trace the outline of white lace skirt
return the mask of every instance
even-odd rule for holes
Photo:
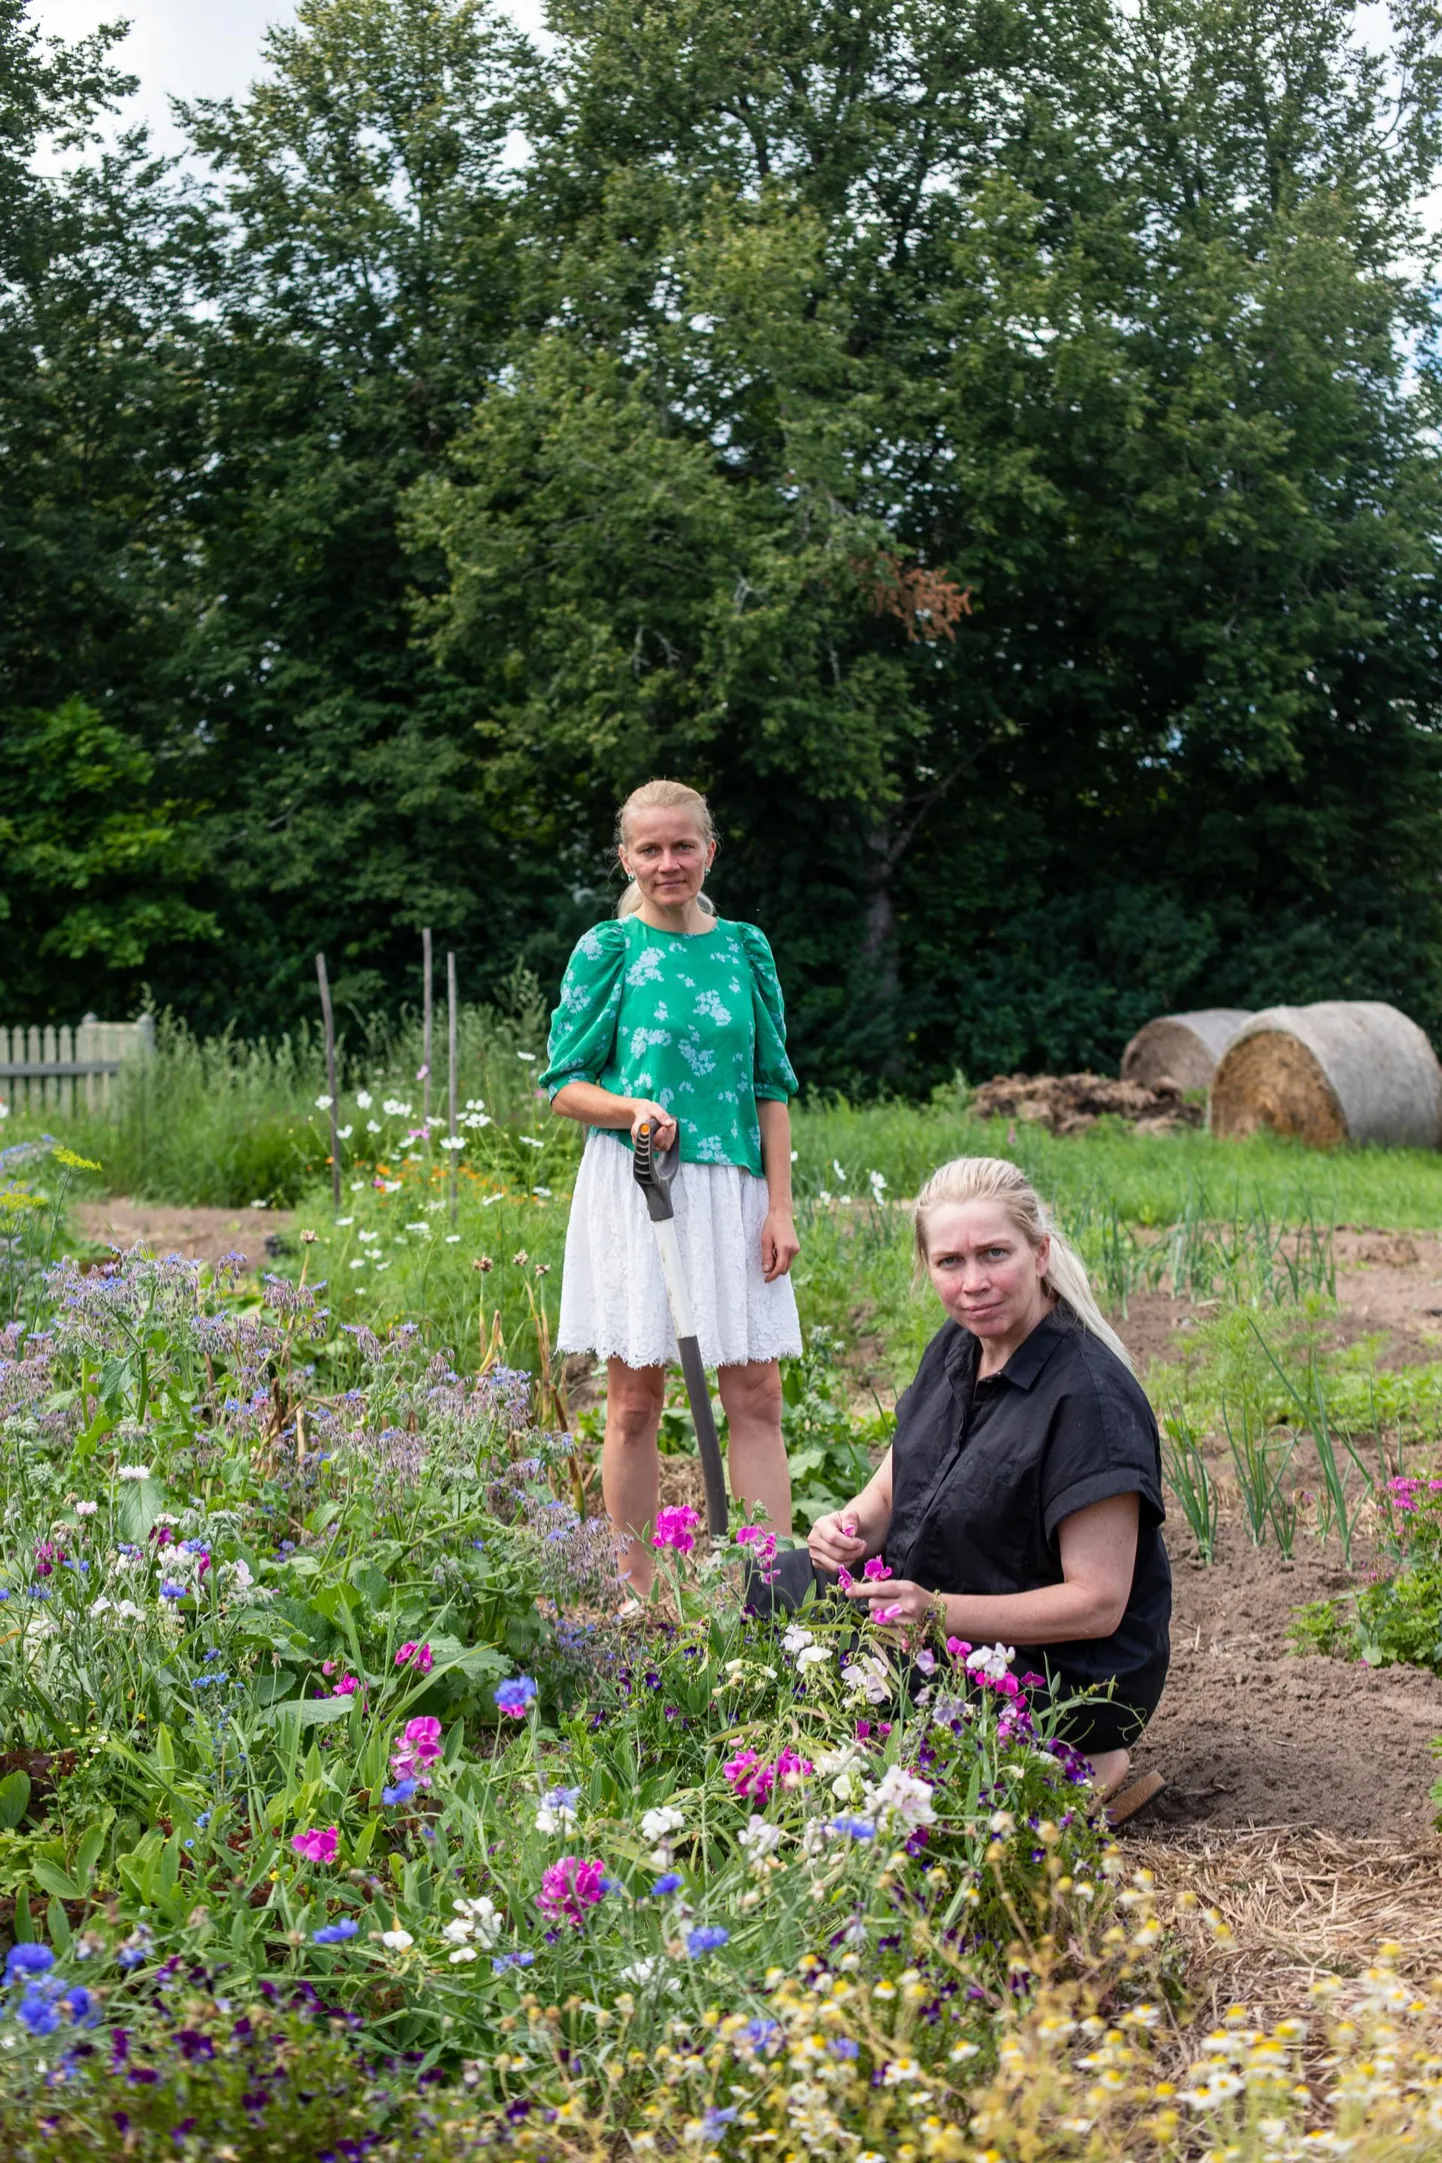
[[[632,1368],[676,1362],[678,1354],[656,1242],[627,1143],[593,1130],[584,1147],[567,1232],[557,1348],[619,1358]],[[672,1184],[677,1229],[703,1360],[708,1367],[799,1356],[802,1346],[795,1296],[789,1275],[765,1283],[759,1243],[769,1201],[765,1180],[735,1165],[685,1163]]]

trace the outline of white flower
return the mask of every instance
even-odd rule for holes
[[[518,1051],[517,1058],[526,1063],[535,1063],[537,1055],[526,1051]]]
[[[8,1103],[0,1099],[0,1119],[8,1118],[10,1114],[10,1107]]]
[[[477,1098],[465,1100],[465,1109],[468,1111],[483,1111],[485,1107],[484,1104],[484,1099]]]
[[[448,1151],[461,1151],[466,1145],[463,1136],[440,1136],[438,1142],[438,1147]]]
[[[462,1946],[451,1952],[448,1957],[450,1964],[459,1964],[473,1962],[477,1957],[475,1949],[469,1946]]]
[[[337,1217],[334,1222],[338,1228],[348,1227],[352,1225],[355,1221],[353,1216]],[[356,1191],[353,1187],[352,1191]]]
[[[382,1130],[381,1123],[373,1119],[366,1120],[366,1132],[373,1134],[379,1134]]]
[[[98,1509],[98,1503],[92,1500],[76,1501],[74,1505],[75,1516],[83,1518],[95,1515]]]
[[[544,1139],[524,1134],[515,1137],[523,1144],[537,1150],[543,1150],[545,1146]]]
[[[641,1830],[643,1838],[653,1845],[664,1841],[671,1833],[681,1829],[685,1822],[684,1813],[672,1806],[649,1809],[642,1817]]]
[[[473,1927],[470,1920],[462,1915],[454,1918],[442,1928],[441,1936],[452,1945],[464,1944],[473,1936]]]
[[[832,1656],[831,1648],[819,1645],[813,1645],[805,1648],[799,1653],[796,1664],[799,1672],[805,1672],[808,1668],[829,1661]]]
[[[445,1243],[452,1244],[459,1243],[461,1239],[462,1235],[456,1234],[445,1235]]]
[[[371,1094],[368,1090],[363,1089],[356,1091],[356,1103],[359,1109],[368,1110],[371,1106],[373,1100]],[[399,1935],[405,1936],[404,1932]],[[407,1939],[407,1943],[412,1942]]]
[[[903,2056],[888,2063],[883,2076],[883,2086],[894,2087],[905,2081],[920,2077],[922,2069],[916,2060],[908,2056]]]
[[[993,1681],[999,1680],[1006,1672],[1015,1655],[1014,1648],[997,1643],[993,1646],[980,1646],[966,1658],[965,1666],[968,1671],[980,1674]]]
[[[381,1941],[390,1951],[401,1952],[409,1950],[414,1944],[413,1936],[401,1927],[381,1933]]]
[[[117,1621],[135,1621],[143,1618],[143,1609],[133,1601],[126,1599],[119,1602],[114,1610]]]
[[[102,1595],[90,1604],[88,1611],[93,1618],[99,1618],[111,1609],[113,1603],[106,1596]]]
[[[126,1482],[143,1482],[149,1478],[151,1468],[147,1465],[120,1465],[117,1469],[117,1479]]]
[[[263,1210],[269,1207],[268,1201],[262,1198],[252,1200],[248,1206],[253,1210]]]
[[[783,1636],[783,1648],[787,1653],[795,1655],[814,1644],[814,1634],[794,1623],[788,1627]]]
[[[738,1844],[758,1859],[773,1853],[782,1841],[782,1830],[780,1826],[760,1815],[754,1815],[738,1836]]]
[[[382,1108],[385,1115],[393,1117],[410,1117],[412,1112],[412,1105],[408,1102],[392,1097],[384,1099]]]
[[[850,1692],[866,1697],[870,1703],[879,1704],[888,1701],[892,1692],[892,1682],[889,1668],[879,1655],[868,1654],[855,1657],[851,1664],[842,1670],[842,1683]]]
[[[490,1897],[481,1896],[473,1900],[455,1899],[453,1903],[458,1922],[448,1925],[443,1935],[451,1935],[463,1923],[467,1935],[473,1935],[481,1946],[489,1948],[498,1941],[503,1929],[502,1919]]]
[[[363,1228],[358,1235],[360,1241],[364,1244],[370,1244],[378,1241],[381,1234],[377,1231]]]
[[[364,1255],[351,1259],[348,1266],[353,1270],[363,1268],[366,1264],[368,1257]]]
[[[353,1132],[353,1127],[350,1123],[337,1129],[337,1138],[341,1140],[346,1140],[350,1138]]]
[[[887,1187],[888,1183],[883,1173],[878,1170],[871,1170],[867,1175],[874,1197],[879,1200]]]
[[[247,1562],[243,1559],[239,1559],[223,1567],[221,1574],[237,1591],[245,1591],[250,1589],[254,1582],[253,1574]]]
[[[623,1982],[641,1986],[648,1985],[664,1972],[664,1962],[659,1955],[644,1957],[618,1971]],[[680,1992],[680,1982],[674,1977],[667,1977],[663,1984],[664,1991],[673,1994]]]
[[[881,1781],[867,1786],[865,1798],[867,1806],[880,1823],[889,1826],[904,1826],[908,1832],[936,1823],[932,1805],[933,1789],[931,1784],[912,1775],[899,1766],[894,1765],[888,1768]]]
[[[350,1183],[350,1191],[353,1193],[359,1193],[364,1191],[366,1183],[364,1180],[358,1180]]]
[[[331,1095],[323,1093],[316,1098],[315,1103],[317,1109],[324,1111],[331,1109],[334,1101]]]
[[[546,1200],[552,1198],[552,1190],[547,1187],[536,1185],[531,1190],[534,1197]]]

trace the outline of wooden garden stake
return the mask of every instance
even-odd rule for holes
[[[315,956],[325,1032],[327,1087],[329,1099],[330,1149],[331,1160],[333,1204],[338,1213],[341,1199],[341,1174],[339,1151],[336,1058],[334,1019],[325,957],[322,951]]]
[[[448,1099],[450,1147],[450,1222],[455,1226],[458,1204],[458,1138],[457,1099],[458,1031],[456,965],[454,951],[447,952],[448,1050]]]
[[[427,927],[422,930],[424,987],[423,994],[423,1122],[429,1127],[433,1030],[433,977],[431,928]]]

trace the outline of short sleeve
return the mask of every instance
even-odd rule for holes
[[[613,1056],[624,979],[625,933],[620,921],[606,921],[592,928],[577,942],[563,975],[558,1004],[552,1015],[546,1067],[538,1082],[552,1098],[568,1083],[576,1080],[597,1081]]]
[[[799,1084],[786,1052],[786,1032],[784,1002],[772,952],[764,934],[755,926],[738,922],[736,928],[746,951],[752,974],[756,1041],[754,1093],[758,1100],[787,1101],[798,1094]]]
[[[1141,1529],[1152,1529],[1164,1522],[1159,1439],[1155,1419],[1140,1387],[1124,1370],[1116,1376],[1083,1371],[1058,1405],[1043,1468],[1041,1498],[1045,1537],[1052,1542],[1061,1523],[1089,1505],[1133,1492],[1141,1497]]]

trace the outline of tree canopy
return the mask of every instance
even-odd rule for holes
[[[1369,54],[1334,0],[737,0],[553,0],[544,54],[478,0],[303,0],[249,99],[185,113],[198,164],[171,168],[134,138],[47,184],[27,158],[40,126],[84,132],[107,91],[103,47],[64,55],[0,0],[0,92],[15,111],[0,207],[17,241],[0,256],[0,448],[6,480],[0,537],[0,841],[21,879],[0,970],[11,1021],[133,1000],[143,979],[200,1023],[276,1026],[309,1000],[311,953],[325,945],[343,1005],[381,1004],[408,989],[420,924],[433,924],[479,992],[523,958],[551,979],[577,930],[609,906],[607,851],[617,798],[655,771],[706,787],[722,833],[717,902],[769,930],[788,986],[798,1067],[815,1087],[924,1087],[954,1070],[1110,1062],[1141,1019],[1176,1005],[1384,996],[1442,1034],[1438,900],[1436,311],[1422,207],[1437,170],[1442,102],[1437,9],[1399,0],[1388,55]],[[61,818],[54,776],[78,774]]]

